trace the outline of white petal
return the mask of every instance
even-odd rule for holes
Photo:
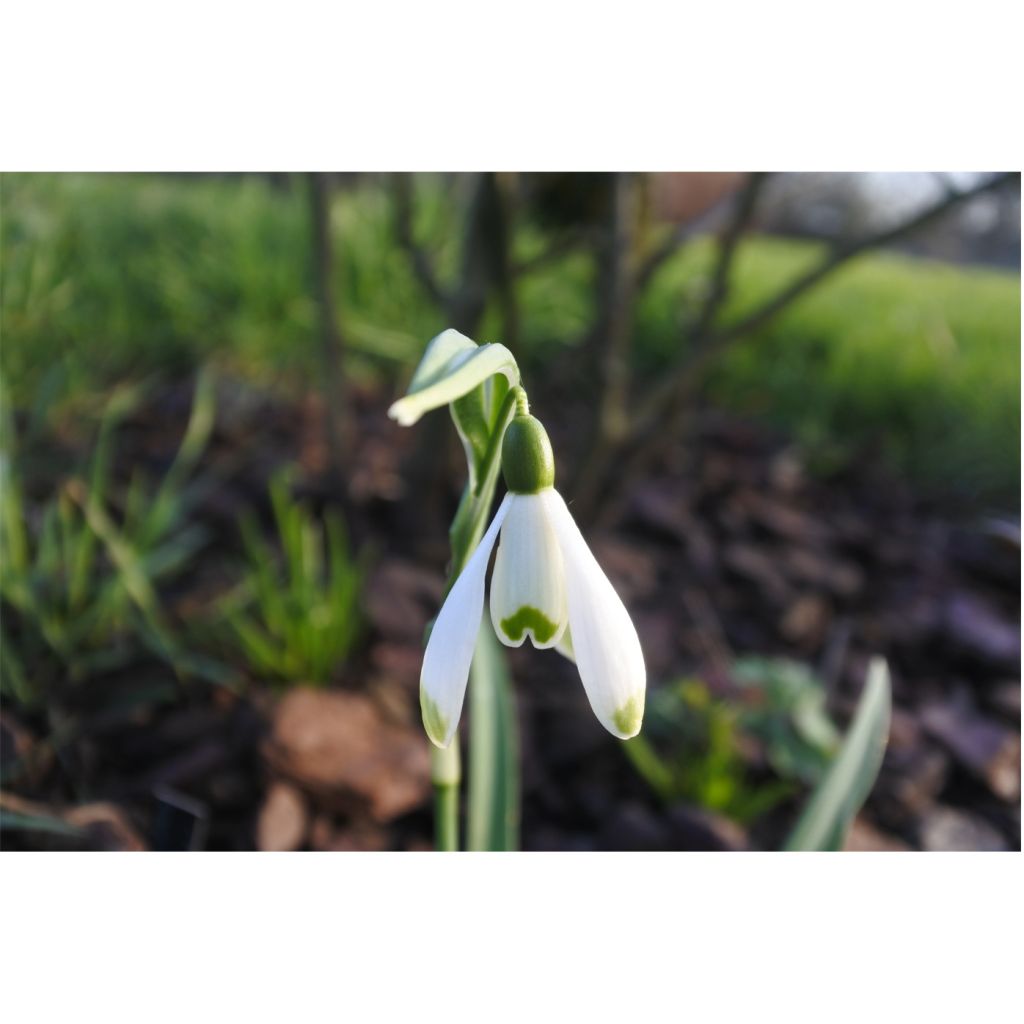
[[[477,636],[482,618],[485,576],[490,554],[501,526],[509,510],[511,495],[505,495],[488,529],[449,592],[435,622],[426,647],[420,680],[420,696],[424,725],[429,737],[437,746],[446,747],[450,744],[460,717]]]
[[[427,411],[446,405],[465,394],[497,373],[503,373],[511,385],[519,384],[520,376],[515,359],[505,346],[498,344],[478,345],[470,339],[450,328],[434,338],[430,343],[411,381],[408,394],[391,405],[387,414],[404,426],[411,426]]]
[[[491,582],[490,613],[495,632],[505,645],[520,647],[528,634],[536,648],[551,648],[559,642],[567,624],[567,611],[563,567],[559,544],[551,525],[542,495],[513,494],[507,518],[502,529]]]
[[[590,550],[560,495],[554,489],[541,493],[560,544],[564,561],[571,641],[582,682],[595,715],[610,732],[624,740],[639,733],[643,713],[646,683],[646,671],[638,637],[628,612]]]
[[[569,660],[575,663],[576,659],[572,641],[571,629],[567,626],[561,638],[555,646],[558,653]]]

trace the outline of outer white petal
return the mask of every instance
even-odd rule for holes
[[[491,620],[498,638],[507,646],[520,647],[528,634],[536,648],[550,648],[558,643],[568,623],[562,555],[542,495],[513,494],[507,518],[502,528],[491,584],[490,601]]]
[[[571,628],[567,627],[561,638],[555,646],[558,653],[569,660],[575,663],[576,659],[572,641]]]
[[[564,562],[572,647],[583,684],[592,708],[600,722],[617,737],[628,739],[639,732],[643,714],[646,684],[646,671],[638,637],[628,612],[590,550],[560,495],[554,489],[541,493],[560,544]]]
[[[450,744],[460,717],[476,640],[482,618],[485,574],[491,551],[510,506],[511,495],[505,495],[488,529],[449,592],[433,626],[425,651],[420,680],[420,696],[424,725],[429,737],[437,746],[446,747]]]
[[[514,357],[505,346],[498,344],[478,345],[470,339],[450,328],[437,336],[430,342],[410,384],[409,393],[389,408],[388,415],[404,426],[411,426],[427,411],[446,405],[465,394],[496,373],[503,373],[511,385],[519,384],[519,371]]]

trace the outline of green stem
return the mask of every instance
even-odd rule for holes
[[[459,793],[461,778],[461,769],[457,734],[448,748],[443,749],[431,746],[431,771],[435,794],[435,850],[447,852],[457,851],[459,844]]]
[[[450,531],[452,550],[452,567],[445,593],[450,589],[483,536],[487,517],[493,502],[500,466],[501,447],[506,429],[524,392],[520,386],[509,391],[500,407],[494,428],[476,474],[476,489],[474,493],[468,483]]]
[[[528,410],[528,403],[525,390],[520,386],[515,386],[507,394],[499,410],[495,426],[480,466],[478,493],[482,494],[489,484],[493,497],[493,492],[497,477],[496,469],[500,461],[501,447],[505,430],[515,411],[524,408]]]

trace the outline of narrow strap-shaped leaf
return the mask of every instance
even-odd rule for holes
[[[874,658],[869,665],[866,683],[853,720],[837,756],[811,798],[786,844],[786,850],[840,850],[854,816],[867,798],[877,777],[888,738],[891,714],[891,689],[889,671],[884,659]]]
[[[467,825],[467,843],[470,850],[508,851],[517,849],[519,826],[518,738],[508,673],[503,653],[485,616],[477,642],[470,677],[471,696],[470,700],[469,783]]]

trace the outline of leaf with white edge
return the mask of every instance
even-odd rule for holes
[[[410,426],[417,422],[424,413],[451,403],[469,392],[495,374],[503,374],[510,385],[519,384],[520,376],[515,358],[505,346],[496,343],[480,345],[456,331],[450,329],[441,333],[430,342],[410,384],[409,393],[390,407],[388,415],[403,426]]]
[[[442,376],[448,363],[455,357],[479,348],[479,344],[455,329],[447,329],[429,341],[410,383],[409,393],[421,390],[437,380]]]
[[[868,796],[878,775],[888,738],[891,715],[891,687],[888,666],[883,658],[874,658],[869,665],[866,682],[853,720],[838,754],[826,775],[814,792],[785,846],[786,850],[815,851],[841,849],[852,820]]]

